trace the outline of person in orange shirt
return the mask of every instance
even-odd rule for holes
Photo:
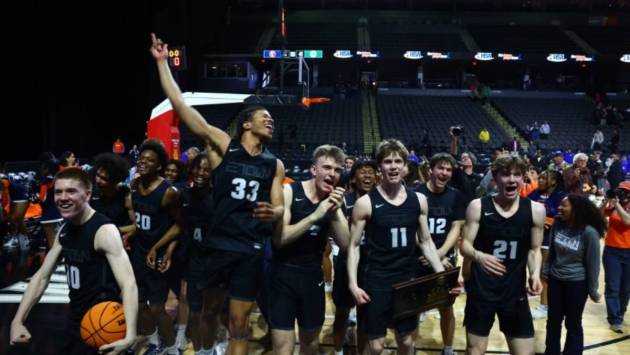
[[[630,297],[630,181],[622,181],[612,193],[608,193],[602,210],[609,218],[609,225],[603,255],[603,263],[605,274],[605,296],[607,312],[607,319],[610,325],[610,329],[617,333],[623,333],[623,318],[626,311]]]

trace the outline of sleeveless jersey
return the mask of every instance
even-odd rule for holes
[[[390,290],[392,284],[408,280],[414,277],[418,263],[416,253],[416,233],[418,229],[421,210],[419,201],[415,192],[406,188],[407,198],[400,206],[392,205],[383,198],[378,189],[374,188],[369,193],[372,211],[371,218],[367,223],[365,236],[366,242],[364,247],[366,251],[364,265],[365,265],[364,284],[369,288],[379,288]]]
[[[70,302],[70,322],[79,323],[88,309],[100,301],[109,300],[117,300],[120,291],[106,257],[94,249],[94,242],[96,233],[101,226],[113,223],[106,217],[96,211],[87,222],[77,227],[66,221],[62,226],[59,233],[59,241],[62,247],[62,255],[66,268]]]
[[[419,186],[416,190],[426,196],[428,204],[428,225],[431,236],[435,244],[436,248],[440,248],[445,242],[453,221],[464,220],[465,216],[466,202],[464,196],[458,190],[448,185],[442,193],[437,193],[431,192],[425,184]],[[447,254],[447,256],[453,256],[455,251],[453,247]]]
[[[212,237],[209,241],[210,246],[216,249],[259,255],[263,254],[265,238],[271,235],[272,223],[259,221],[253,217],[253,211],[259,201],[270,202],[270,194],[277,163],[276,157],[265,147],[260,155],[252,156],[248,153],[238,140],[231,140],[222,162],[213,172],[213,198],[216,207],[214,213],[211,228]]]
[[[469,284],[469,297],[486,302],[494,302],[505,304],[518,301],[519,298],[526,297],[526,267],[528,255],[531,245],[531,229],[533,225],[533,217],[531,207],[531,200],[520,197],[518,209],[511,218],[504,218],[496,211],[491,195],[481,199],[481,205],[479,229],[474,244],[475,249],[501,259],[506,269],[506,273],[501,276],[486,273],[479,263],[473,262]]]
[[[163,196],[171,185],[168,181],[164,180],[151,192],[145,196],[141,195],[139,188],[135,185],[132,189],[132,202],[136,217],[137,233],[133,239],[134,247],[139,247],[144,251],[148,251],[159,241],[174,222],[169,214],[168,210],[162,207]]]
[[[129,225],[131,222],[129,218],[128,212],[125,206],[125,200],[127,189],[123,191],[118,191],[116,195],[111,199],[103,197],[96,186],[94,184],[94,189],[90,201],[90,206],[107,217],[118,227]]]
[[[210,237],[208,233],[213,213],[212,192],[208,190],[206,194],[189,187],[182,189],[182,214],[184,217],[185,232],[184,236],[181,240],[180,246],[184,249],[188,248],[195,249],[206,249],[210,248],[208,244]]]
[[[324,217],[311,226],[306,232],[293,242],[281,248],[273,250],[273,262],[281,264],[321,270],[323,254],[330,229],[330,222],[328,218]],[[295,182],[290,185],[293,192],[293,199],[291,207],[291,219],[290,224],[296,224],[300,221],[308,216],[316,210],[320,203],[313,204],[308,198],[305,193],[302,182]]]

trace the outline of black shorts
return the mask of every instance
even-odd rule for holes
[[[358,318],[359,326],[370,340],[385,337],[388,328],[394,329],[400,336],[404,336],[413,332],[416,328],[418,323],[416,314],[402,319],[396,320],[392,319],[393,303],[393,291],[389,290],[375,289],[364,289],[370,297],[371,301],[364,305],[358,307],[358,313],[362,314]]]
[[[187,270],[184,278],[187,282],[187,297],[191,311],[196,313],[201,312],[203,304],[203,289],[196,286],[202,283],[207,277],[205,270],[205,263],[206,255],[195,249],[194,249],[189,252]]]
[[[355,306],[355,301],[353,296],[349,289],[349,283],[347,267],[347,258],[338,256],[333,259],[334,267],[334,275],[332,297],[335,306],[341,308],[351,308]]]
[[[466,302],[465,311],[464,325],[469,333],[482,337],[488,336],[494,322],[495,313],[498,317],[501,331],[508,337],[513,338],[534,338],[534,332],[533,321],[531,315],[527,297],[523,295],[523,298],[514,303],[504,304],[491,303],[476,300],[469,297]]]
[[[90,347],[84,343],[80,335],[80,326],[79,322],[67,321],[66,325],[66,329],[63,335],[61,348],[57,354],[79,355],[83,355],[98,354],[98,349]]]
[[[281,330],[293,330],[296,318],[301,330],[312,331],[320,329],[323,325],[325,313],[325,299],[323,273],[321,269],[309,269],[276,264],[272,266],[271,285],[269,297],[269,319],[271,328]]]
[[[169,288],[166,275],[160,272],[156,268],[155,270],[148,267],[146,263],[146,257],[149,252],[143,251],[141,247],[135,246],[132,251],[131,263],[137,283],[140,303],[149,302],[149,304],[158,304],[166,302]]]
[[[189,282],[194,284],[196,288],[201,290],[207,288],[223,288],[227,290],[229,298],[243,301],[254,302],[260,290],[263,266],[263,256],[215,249],[210,249],[203,258],[203,265],[199,264],[196,268],[197,272],[189,273]]]

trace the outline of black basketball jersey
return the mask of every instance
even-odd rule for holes
[[[518,299],[526,296],[525,280],[526,276],[526,267],[528,255],[531,245],[531,229],[533,225],[533,220],[531,200],[520,197],[518,209],[511,218],[504,218],[497,212],[491,196],[481,198],[481,205],[479,229],[474,244],[475,249],[501,259],[506,269],[506,273],[502,276],[486,273],[479,263],[473,262],[468,288],[470,297],[487,302],[499,302],[503,304],[518,301]]]
[[[182,214],[184,218],[184,222],[185,232],[184,236],[181,240],[180,246],[184,249],[188,248],[194,248],[209,249],[208,242],[209,237],[208,233],[214,209],[211,190],[206,192],[189,187],[182,189]]]
[[[435,244],[436,248],[440,248],[445,242],[453,221],[464,220],[465,216],[466,202],[461,192],[454,188],[448,186],[440,193],[431,192],[425,184],[417,187],[416,191],[425,195],[428,203],[428,225],[431,236]],[[454,254],[454,247],[446,254],[450,256]]]
[[[70,302],[70,322],[79,323],[88,309],[98,302],[106,300],[117,300],[120,292],[112,271],[105,256],[94,249],[94,242],[96,233],[101,226],[108,224],[113,224],[108,218],[96,211],[87,222],[77,227],[66,221],[61,227],[59,234],[59,241],[62,247],[62,255],[66,268]]]
[[[369,193],[371,201],[372,213],[365,230],[366,247],[365,262],[365,280],[363,284],[371,288],[381,288],[389,290],[392,284],[408,280],[414,277],[418,262],[416,254],[416,235],[419,225],[419,218],[421,211],[420,203],[415,192],[406,188],[407,198],[400,206],[392,205],[383,198],[378,189],[374,188]]]
[[[349,191],[344,194],[343,199],[343,208],[344,214],[348,220],[349,224],[353,223],[352,222],[352,215],[355,203],[358,199],[358,194],[354,191]],[[364,246],[365,242],[365,230],[364,230],[361,237],[360,244],[361,245],[360,252],[360,262],[364,261],[365,254],[367,250]],[[347,250],[340,250],[337,258],[344,262],[347,258]]]
[[[107,198],[101,195],[97,187],[94,185],[93,192],[90,201],[90,206],[110,219],[117,227],[125,226],[131,224],[128,212],[125,206],[125,201],[127,191],[126,187],[124,191],[118,191],[116,195],[112,198]]]
[[[253,211],[259,201],[270,202],[270,194],[277,163],[276,157],[265,147],[260,155],[252,156],[248,153],[238,140],[231,140],[222,162],[213,172],[213,198],[216,206],[211,227],[212,238],[208,240],[212,248],[252,254],[263,254],[265,238],[271,235],[272,223],[259,221],[253,217]]]
[[[132,186],[132,202],[136,217],[137,233],[133,239],[134,247],[139,247],[143,250],[148,251],[163,237],[166,232],[174,223],[173,219],[170,215],[168,210],[162,207],[163,196],[171,185],[168,181],[164,179],[157,188],[145,196],[141,195],[139,188],[136,186]]]
[[[323,255],[327,240],[330,234],[330,221],[326,216],[311,226],[306,232],[293,242],[281,248],[273,250],[273,261],[277,263],[321,270]],[[293,193],[293,199],[291,207],[291,219],[290,224],[296,224],[303,219],[307,217],[317,209],[320,203],[312,203],[308,198],[305,193],[302,182],[293,182],[291,186]]]

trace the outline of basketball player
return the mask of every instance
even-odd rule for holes
[[[88,348],[80,339],[80,322],[85,313],[95,304],[107,300],[115,300],[122,295],[127,331],[124,339],[102,346],[98,351],[109,354],[118,354],[124,351],[134,343],[136,336],[136,323],[138,307],[137,289],[130,262],[124,250],[118,229],[104,216],[90,207],[91,183],[88,174],[77,168],[67,168],[56,176],[54,186],[54,197],[55,203],[65,221],[56,238],[41,267],[31,279],[11,325],[10,344],[15,345],[28,342],[32,337],[24,323],[32,308],[43,294],[60,259],[63,258],[68,275],[68,284],[70,291],[70,309],[67,327],[66,346],[58,353],[74,355],[96,353],[95,349]]]
[[[540,246],[542,242],[545,217],[545,207],[541,204],[518,196],[526,169],[525,163],[518,157],[507,155],[501,155],[492,163],[491,170],[499,194],[473,200],[467,207],[462,254],[473,261],[470,278],[467,282],[466,288],[468,292],[464,323],[467,333],[467,355],[485,354],[488,342],[488,335],[497,313],[501,330],[505,335],[511,354],[534,354],[534,329],[526,292],[539,295],[543,289],[540,278],[541,260]],[[527,291],[526,288],[526,263],[529,270],[529,277]]]
[[[448,185],[453,174],[453,170],[457,168],[456,162],[452,155],[445,153],[437,153],[430,159],[430,178],[427,183],[418,187],[416,191],[426,196],[428,205],[428,219],[429,231],[437,248],[437,253],[445,269],[456,267],[457,257],[456,251],[454,246],[461,233],[465,220],[465,198],[460,191]],[[453,355],[453,340],[455,328],[455,316],[452,306],[439,308],[440,316],[440,322],[443,344],[442,354]],[[424,276],[433,272],[428,266],[426,259],[422,256],[423,264],[419,276]]]
[[[133,209],[130,190],[124,183],[128,175],[129,167],[127,160],[119,155],[112,153],[102,153],[95,157],[93,170],[95,187],[91,196],[90,205],[97,211],[108,217],[118,228],[122,236],[124,245],[128,246],[128,239],[136,233],[135,214]]]
[[[232,354],[246,354],[248,349],[248,319],[259,291],[265,238],[272,234],[273,224],[281,220],[283,213],[282,183],[284,176],[284,165],[264,147],[263,143],[271,139],[274,131],[274,121],[268,111],[261,107],[248,107],[237,115],[238,125],[236,138],[232,140],[227,133],[207,123],[198,111],[186,104],[168,66],[168,47],[152,33],[152,46],[150,50],[156,62],[162,87],[179,117],[192,133],[205,142],[213,177],[213,192],[214,204],[221,207],[215,210],[210,230],[208,261],[210,268],[205,284],[211,288],[223,287],[228,289],[230,342],[228,352]]]
[[[319,334],[324,321],[325,309],[325,301],[322,262],[325,247],[329,236],[333,236],[337,244],[343,249],[347,247],[349,236],[349,226],[341,207],[345,190],[341,187],[336,187],[339,181],[345,156],[342,150],[336,146],[322,145],[315,149],[310,170],[312,177],[309,181],[293,183],[284,187],[284,211],[282,232],[275,234],[273,240],[275,248],[273,255],[271,280],[269,314],[274,354],[293,355],[295,344],[295,319],[299,326],[300,352],[304,354],[318,354]]]
[[[376,156],[378,165],[383,175],[383,180],[377,187],[357,200],[353,211],[350,243],[348,251],[348,265],[349,287],[358,305],[363,308],[359,323],[369,340],[369,352],[374,355],[383,352],[387,327],[395,328],[399,354],[412,354],[414,350],[413,334],[417,326],[417,315],[398,320],[392,320],[393,296],[392,285],[413,279],[417,269],[416,245],[420,247],[432,267],[438,272],[444,270],[429,232],[427,219],[428,205],[425,196],[407,189],[402,183],[408,155],[408,151],[400,141],[393,139],[387,139],[378,144]],[[360,289],[357,277],[360,241],[365,228],[365,243],[363,248],[367,248],[364,273]]]
[[[347,251],[340,249],[337,256],[334,257],[334,276],[332,298],[335,305],[335,318],[333,326],[333,334],[334,350],[336,355],[342,355],[345,337],[348,327],[348,322],[350,311],[355,305],[354,299],[348,288],[347,257]],[[344,212],[349,221],[351,218],[353,209],[357,199],[369,192],[376,183],[376,175],[377,167],[375,162],[371,160],[360,160],[353,164],[350,174],[350,183],[352,190],[345,193],[343,200]],[[361,354],[363,350],[366,342],[365,335],[358,331],[358,349]]]
[[[165,303],[168,296],[169,284],[164,272],[170,268],[170,258],[163,258],[167,247],[173,242],[180,232],[180,228],[176,220],[179,215],[179,193],[160,174],[168,160],[165,149],[159,141],[153,140],[146,140],[139,149],[140,154],[137,163],[137,171],[138,176],[131,184],[131,197],[136,223],[137,231],[131,242],[131,261],[138,284],[140,301],[139,333],[143,335],[152,335],[148,341],[157,347],[150,347],[149,351],[164,351],[168,354],[178,354],[172,322],[165,310]],[[157,336],[162,337],[162,343],[154,335],[157,325]]]

